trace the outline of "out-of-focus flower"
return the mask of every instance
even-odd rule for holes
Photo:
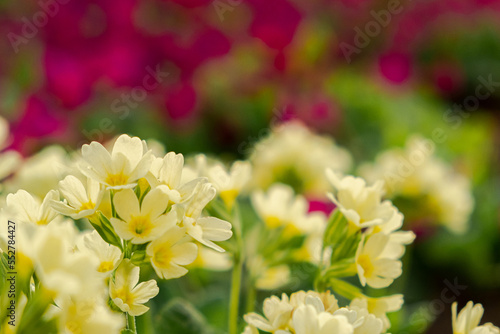
[[[405,149],[392,149],[379,154],[374,164],[366,164],[360,167],[360,174],[370,182],[381,179],[385,180],[385,189],[388,195],[394,200],[401,198],[413,199],[420,209],[410,208],[413,215],[405,214],[407,219],[422,220],[430,220],[430,223],[441,224],[456,233],[463,233],[467,228],[467,223],[474,204],[469,181],[466,177],[456,172],[450,167],[433,155],[434,147],[432,142],[421,137],[415,136],[408,139]]]
[[[45,197],[42,202],[36,197],[33,196],[24,190],[20,190],[13,194],[9,194],[7,197],[7,211],[12,214],[15,219],[21,222],[31,223],[39,225],[46,225],[53,221],[60,216],[58,214],[52,207],[53,201],[59,200],[59,193],[56,191],[49,192]]]
[[[21,159],[20,155],[14,151],[6,151],[1,153],[0,154],[0,180],[1,180],[10,175],[20,163]],[[9,137],[9,126],[7,122],[4,118],[0,117],[0,151],[3,150],[7,146]]]
[[[237,197],[244,188],[249,183],[251,176],[251,166],[249,162],[245,161],[235,161],[232,165],[228,173],[224,167],[224,166],[218,164],[208,169],[209,181],[214,185],[219,195],[225,203],[228,208],[232,207]]]
[[[500,329],[492,324],[491,323],[487,323],[483,325],[479,326],[482,317],[484,312],[484,307],[480,304],[473,305],[475,304],[470,300],[465,307],[457,314],[457,302],[454,302],[452,306],[452,320],[453,334],[496,334],[500,333]]]
[[[331,168],[336,171],[346,172],[350,167],[352,158],[347,151],[337,146],[331,138],[319,136],[311,132],[304,126],[299,123],[289,122],[274,129],[270,136],[257,143],[250,158],[253,166],[253,180],[255,185],[265,189],[274,183],[279,182],[287,184],[293,187],[297,193],[322,196],[328,189],[328,183],[324,172],[326,168]]]
[[[159,293],[159,289],[155,280],[151,280],[139,283],[139,267],[134,266],[128,259],[124,259],[115,272],[114,279],[110,280],[109,291],[110,297],[119,309],[133,316],[138,316],[143,314],[149,310],[149,307],[143,305]]]
[[[260,190],[253,192],[251,197],[254,208],[269,229],[283,228],[283,237],[288,238],[298,235],[312,233],[317,231],[322,232],[326,223],[325,216],[319,212],[308,213],[308,204],[304,197],[300,195],[295,195],[293,189],[288,186],[280,184],[275,184],[270,187],[266,193]]]
[[[390,326],[390,322],[387,313],[394,312],[400,310],[404,303],[403,296],[399,294],[395,295],[377,298],[366,297],[360,298],[356,298],[351,301],[350,307],[353,309],[359,308],[360,309],[366,309],[370,313],[374,315],[383,321],[383,328],[385,332]]]

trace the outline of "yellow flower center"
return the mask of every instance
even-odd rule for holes
[[[81,205],[80,211],[94,209],[95,205],[95,204],[91,201],[88,202]]]
[[[169,266],[170,263],[172,258],[172,253],[169,247],[162,247],[156,252],[155,253],[153,259],[155,263],[156,263],[158,267],[165,267]]]
[[[134,304],[134,297],[132,293],[126,288],[122,288],[122,289],[115,291],[113,299],[114,298],[118,298],[122,300],[124,304],[131,306]]]
[[[112,261],[105,261],[101,262],[97,270],[99,272],[104,273],[113,270],[114,266]]]
[[[369,256],[365,254],[363,254],[358,257],[357,263],[363,268],[365,277],[370,277],[373,275],[374,271],[374,267],[371,261]]]
[[[228,208],[232,208],[236,199],[238,195],[238,190],[232,189],[233,190],[229,190],[221,191],[220,194],[221,199],[222,199]]]
[[[268,227],[272,229],[277,228],[282,225],[281,219],[275,216],[268,216],[267,218],[266,216],[265,222]]]
[[[115,174],[109,174],[104,182],[111,186],[116,186],[123,185],[127,184],[128,180],[128,178],[127,176],[123,174],[123,170],[122,172]]]
[[[150,220],[148,216],[141,216],[135,217],[133,216],[129,224],[130,231],[137,236],[139,236],[148,235],[151,231],[153,229],[153,225]]]

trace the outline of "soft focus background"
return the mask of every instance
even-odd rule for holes
[[[316,132],[329,135],[353,154],[355,164],[373,160],[381,151],[402,146],[413,133],[436,140],[437,155],[471,180],[475,204],[467,234],[457,235],[445,230],[412,225],[419,237],[406,258],[408,274],[397,288],[405,293],[406,307],[413,320],[392,333],[424,333],[424,323],[437,318],[426,333],[451,332],[450,303],[442,300],[446,281],[468,286],[458,297],[461,306],[469,299],[483,303],[486,309],[485,321],[498,321],[500,317],[499,159],[500,121],[500,2],[493,0],[423,0],[419,1],[327,0],[122,0],[64,0],[12,1],[2,0],[0,6],[0,114],[10,121],[13,137],[8,147],[28,156],[56,142],[71,151],[92,140],[105,141],[122,132],[160,141],[170,150],[184,153],[207,152],[229,159],[247,158],[254,143],[266,137],[271,126],[294,119],[300,120]],[[201,306],[203,312],[217,314],[207,305]],[[213,323],[226,323],[214,314]],[[197,295],[187,295],[196,305]]]

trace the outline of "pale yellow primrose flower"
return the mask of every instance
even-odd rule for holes
[[[235,161],[228,172],[222,164],[216,164],[208,169],[208,174],[209,180],[215,187],[219,195],[225,203],[227,207],[231,208],[233,206],[234,202],[237,197],[248,183],[250,181],[252,168],[248,161]]]
[[[95,213],[101,202],[103,195],[103,190],[101,187],[100,183],[88,177],[86,188],[78,178],[72,175],[68,175],[65,179],[59,182],[59,187],[60,191],[65,198],[64,202],[58,201],[52,201],[52,207],[57,211],[64,215],[69,216],[75,220],[90,216]]]
[[[15,151],[9,151],[0,153],[0,180],[3,179],[13,172],[20,163],[21,162],[21,158],[20,154]],[[7,141],[9,136],[9,126],[7,122],[4,118],[0,117],[0,151],[7,145]]]
[[[196,258],[198,254],[197,245],[190,241],[190,238],[186,236],[186,232],[184,228],[174,226],[168,230],[159,238],[151,242],[146,249],[146,253],[150,258],[151,263],[155,271],[160,278],[167,279],[171,279],[180,277],[186,274],[188,270],[182,266],[191,264]]]
[[[478,304],[474,305],[473,301],[469,301],[465,307],[457,314],[457,302],[452,304],[452,320],[453,334],[500,334],[500,329],[492,324],[491,323],[487,323],[481,326],[479,324],[484,313],[484,309],[482,305]]]
[[[280,227],[284,228],[284,236],[289,237],[317,232],[321,232],[326,224],[326,219],[324,215],[318,212],[308,213],[308,202],[303,196],[295,194],[292,188],[283,184],[275,184],[270,187],[266,193],[261,190],[254,191],[251,196],[252,203],[257,213],[265,223],[268,228],[273,229]]]
[[[152,187],[156,187],[160,185],[165,185],[167,188],[167,193],[171,203],[179,203],[184,202],[191,197],[195,188],[202,180],[201,178],[197,178],[185,183],[182,182],[183,169],[184,165],[184,158],[182,154],[176,154],[173,152],[169,152],[162,158],[155,158],[151,166],[150,171],[146,176],[146,179]]]
[[[354,328],[345,315],[335,314],[333,315],[324,311],[321,304],[317,303],[311,304],[306,303],[306,304],[300,306],[294,310],[292,319],[295,334],[309,334],[313,333],[318,334],[329,334],[333,333],[340,334],[354,334]],[[286,333],[289,331],[277,331],[276,334]]]
[[[108,152],[104,146],[97,142],[93,142],[82,146],[82,160],[80,164],[81,173],[107,186],[107,189],[117,189],[132,188],[136,186],[138,180],[147,174],[154,158],[151,151],[147,151],[146,143],[137,137],[130,137],[124,134],[119,137],[114,144],[112,151]]]
[[[269,136],[258,142],[252,151],[250,159],[253,166],[252,182],[260,188],[265,189],[275,182],[287,183],[300,193],[322,196],[328,189],[328,184],[323,171],[328,168],[344,172],[350,168],[352,161],[350,153],[346,150],[337,146],[334,140],[330,137],[317,135],[299,122],[288,122],[272,129]]]
[[[97,272],[110,274],[119,264],[122,258],[122,254],[121,250],[117,247],[109,244],[102,239],[97,232],[94,230],[91,232],[84,233],[78,244],[78,249],[83,252],[88,252],[94,255],[100,261],[96,268]]]
[[[402,264],[401,262],[390,257],[385,257],[383,252],[389,243],[390,237],[383,233],[378,233],[370,236],[366,241],[364,236],[358,247],[355,258],[355,262],[361,284],[364,286],[367,284],[372,287],[377,288],[381,288],[389,286],[392,282],[402,274]]]
[[[274,332],[278,330],[287,328],[289,322],[292,316],[292,312],[294,308],[290,303],[288,296],[283,293],[281,299],[276,296],[272,296],[264,300],[263,311],[264,317],[256,313],[250,313],[245,315],[244,318],[248,324],[266,332]]]
[[[387,313],[394,312],[400,310],[404,302],[403,295],[399,294],[394,295],[376,298],[366,297],[360,298],[356,298],[351,301],[350,308],[356,310],[361,309],[365,309],[371,314],[372,314],[382,321],[383,325],[383,331],[387,330],[391,325],[388,316],[387,318]]]
[[[46,225],[53,221],[60,216],[58,214],[52,207],[52,202],[59,199],[59,195],[58,191],[52,190],[46,195],[42,202],[37,198],[33,196],[24,190],[19,190],[14,194],[9,194],[6,199],[7,209],[8,213],[12,215],[17,221],[22,222],[31,223],[39,225]]]
[[[104,334],[119,333],[121,329],[125,326],[125,318],[116,312],[113,312],[106,306],[101,298],[90,297],[84,298],[70,298],[66,297],[56,301],[57,305],[53,307],[54,314],[57,318],[59,333],[99,334]]]
[[[216,195],[216,189],[209,183],[200,182],[196,188],[191,199],[188,202],[181,206],[177,206],[178,211],[182,221],[182,226],[186,227],[188,234],[196,240],[204,245],[220,252],[224,252],[223,248],[215,244],[213,241],[223,241],[228,239],[232,236],[231,225],[229,222],[213,217],[200,217],[204,208]]]
[[[366,182],[362,178],[350,176],[340,176],[329,168],[326,172],[328,179],[335,189],[335,194],[329,192],[328,196],[336,205],[349,222],[351,228],[360,229],[382,224],[392,217],[396,210],[390,201],[382,201],[383,189],[383,182],[378,182],[371,186],[367,186]]]
[[[16,171],[12,178],[6,180],[5,184],[8,191],[13,192],[22,189],[39,198],[43,198],[50,190],[57,188],[58,182],[70,173],[71,168],[67,167],[70,163],[67,153],[61,146],[52,145],[44,148],[39,152],[32,156],[25,159]]]
[[[116,270],[114,279],[110,280],[109,291],[111,299],[119,309],[133,316],[138,316],[147,312],[150,308],[142,304],[147,302],[159,293],[159,289],[155,280],[151,280],[139,283],[139,275],[140,269],[132,264],[129,259],[124,259]]]
[[[114,199],[114,203],[116,212],[121,219],[115,218],[111,218],[111,222],[116,232],[122,239],[129,240],[135,244],[142,244],[151,241],[163,234],[164,231],[176,224],[177,220],[177,213],[173,210],[166,214],[164,214],[170,201],[166,191],[166,186],[158,186],[147,193],[144,198],[141,205],[135,193],[132,189],[125,189],[115,194]]]
[[[56,222],[45,226],[29,225],[25,226],[32,228],[30,241],[31,247],[23,247],[27,254],[33,261],[37,275],[44,287],[63,296],[87,296],[94,295],[103,291],[104,287],[101,278],[95,274],[95,268],[97,268],[98,261],[95,256],[88,253],[75,251],[75,243],[78,232],[72,222],[67,221],[60,223]]]

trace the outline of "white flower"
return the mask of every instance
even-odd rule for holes
[[[59,187],[60,191],[66,200],[64,202],[56,201],[52,201],[52,207],[59,212],[74,219],[80,219],[94,214],[101,202],[103,195],[103,191],[101,188],[100,183],[90,178],[87,179],[87,186],[86,188],[79,179],[72,175],[68,175],[65,179],[59,182]]]
[[[316,135],[303,125],[296,122],[288,122],[273,129],[270,135],[256,144],[250,158],[253,166],[253,181],[260,188],[267,188],[272,184],[278,182],[290,185],[299,193],[322,196],[328,189],[324,171],[327,167],[338,171],[345,172],[351,167],[352,159],[348,151],[337,146],[332,138]]]
[[[233,163],[228,173],[222,164],[218,164],[209,168],[208,173],[209,180],[215,187],[219,195],[228,207],[232,207],[236,198],[248,183],[251,177],[251,164],[247,161],[237,161]]]
[[[6,177],[14,171],[16,167],[20,164],[21,160],[20,154],[14,151],[8,151],[0,153],[0,181]],[[9,126],[7,122],[4,118],[0,117],[0,151],[4,149],[7,144],[8,139],[9,135]]]
[[[404,302],[403,299],[403,295],[400,294],[377,298],[366,297],[362,298],[356,298],[351,301],[350,308],[356,310],[362,309],[366,309],[370,314],[372,314],[382,321],[384,331],[388,329],[391,325],[388,316],[387,318],[387,313],[398,311],[402,306]]]
[[[139,267],[134,266],[128,259],[124,259],[117,269],[115,273],[114,279],[110,280],[109,293],[111,298],[118,308],[124,312],[126,312],[133,316],[138,316],[143,314],[148,311],[149,308],[143,304],[147,302],[159,293],[159,289],[155,280],[151,280],[139,283]]]
[[[280,184],[274,184],[265,194],[262,190],[257,190],[253,192],[251,197],[253,206],[268,228],[273,229],[280,227],[284,228],[283,233],[285,237],[290,237],[302,234],[314,233],[323,230],[326,223],[324,215],[318,212],[312,213],[308,213],[308,202],[303,196],[295,195],[293,189],[288,186]]]
[[[371,183],[382,178],[385,182],[385,190],[392,198],[400,196],[419,200],[423,206],[420,211],[424,214],[422,218],[429,219],[428,214],[433,222],[441,224],[456,233],[463,233],[467,228],[467,223],[474,205],[474,200],[471,193],[470,181],[464,176],[458,173],[451,167],[434,155],[434,143],[419,136],[413,136],[408,139],[404,149],[397,148],[385,151],[378,155],[374,163],[361,165],[359,173]]]
[[[264,317],[255,313],[250,313],[244,316],[245,321],[250,325],[267,332],[274,332],[282,329],[286,329],[291,318],[293,307],[290,303],[287,295],[283,294],[281,299],[275,296],[265,299],[263,309]]]
[[[231,225],[229,222],[213,217],[200,217],[205,206],[215,197],[216,191],[214,187],[209,183],[202,183],[204,182],[198,184],[191,199],[183,205],[178,207],[182,221],[182,226],[186,227],[188,234],[199,242],[217,251],[224,252],[223,248],[215,244],[213,241],[223,241],[228,239],[232,236]]]
[[[338,315],[333,315],[330,313],[324,311],[321,304],[306,304],[298,307],[293,314],[293,325],[296,334],[309,334],[313,333],[318,334],[329,334],[333,333],[340,334],[351,334],[354,332],[354,328],[346,316],[337,314]]]
[[[196,258],[198,254],[197,247],[194,243],[190,242],[190,239],[186,237],[185,229],[175,226],[168,230],[160,237],[153,241],[147,246],[146,251],[147,254],[150,258],[151,263],[155,271],[160,278],[169,279],[181,277],[189,271],[182,266],[191,264]]]
[[[103,145],[97,142],[93,142],[89,145],[85,144],[82,148],[82,160],[80,164],[81,172],[85,175],[107,186],[107,189],[115,189],[132,188],[136,186],[138,180],[147,174],[154,158],[151,151],[147,151],[146,143],[135,137],[130,137],[127,135],[121,135],[115,142],[111,153],[106,150]]]
[[[59,199],[59,193],[54,190],[50,191],[45,197],[42,202],[37,198],[33,196],[24,190],[20,190],[13,194],[9,194],[6,199],[7,209],[10,214],[14,216],[17,221],[36,224],[39,225],[46,225],[58,218],[58,214],[52,207],[52,202]]]
[[[158,186],[147,193],[144,197],[141,204],[135,193],[132,189],[125,189],[119,192],[115,195],[113,200],[116,212],[120,218],[111,218],[111,222],[116,232],[122,239],[129,240],[135,244],[142,244],[153,240],[163,234],[163,232],[177,223],[177,214],[174,210],[164,215],[169,202],[169,198],[166,191],[166,186]]]
[[[99,260],[99,264],[96,268],[97,271],[103,273],[110,273],[115,269],[116,269],[122,258],[122,254],[121,250],[117,247],[109,244],[103,240],[95,230],[94,231],[83,234],[79,247],[78,247],[80,251],[86,251],[92,254]]]
[[[358,247],[355,258],[355,262],[361,284],[364,286],[367,284],[372,287],[377,288],[381,288],[389,286],[392,282],[402,274],[402,266],[401,262],[390,257],[384,257],[383,252],[389,242],[389,236],[383,233],[378,233],[370,236],[367,240],[363,237]]]
[[[6,183],[6,187],[10,192],[14,192],[20,189],[22,189],[42,199],[50,190],[57,188],[58,182],[68,174],[69,168],[68,169],[69,160],[66,152],[61,146],[50,146],[43,149],[36,154],[24,160],[19,169],[14,175],[12,179],[8,179]]]
[[[371,228],[367,231],[367,235],[379,233],[383,233],[389,236],[389,240],[381,256],[386,258],[397,259],[401,258],[405,252],[405,246],[411,244],[415,240],[416,236],[412,231],[399,231],[403,224],[403,215],[399,212],[395,212],[393,216],[386,222],[380,225],[375,226]]]
[[[335,194],[329,193],[328,196],[336,205],[349,222],[350,228],[359,229],[382,224],[392,217],[396,210],[390,201],[382,201],[383,189],[383,183],[379,182],[372,186],[367,186],[365,181],[361,178],[350,176],[341,177],[331,170],[327,170],[326,173],[329,180],[335,189]]]
[[[152,163],[150,172],[145,176],[152,187],[156,187],[160,185],[163,185],[167,187],[167,193],[171,202],[174,203],[180,203],[189,199],[199,182],[203,182],[200,178],[196,178],[185,183],[182,182],[183,169],[184,163],[184,158],[182,154],[175,154],[174,152],[170,152],[162,158],[156,158]]]
[[[484,313],[484,309],[481,304],[474,305],[472,301],[469,301],[465,307],[457,314],[457,304],[456,302],[452,304],[452,320],[453,334],[500,334],[500,329],[490,323],[487,323],[481,326],[479,324]]]
[[[31,235],[30,246],[23,249],[32,260],[35,266],[36,273],[44,287],[62,296],[92,296],[101,293],[104,288],[103,283],[99,276],[95,275],[95,269],[98,265],[98,261],[96,257],[88,253],[76,251],[76,240],[78,233],[72,221],[67,221],[41,226],[31,225],[31,232],[28,234]]]
[[[295,308],[302,305],[306,305],[306,300],[310,300],[314,299],[318,300],[314,303],[322,303],[324,311],[332,314],[339,309],[338,302],[334,295],[332,295],[330,291],[322,292],[324,293],[319,293],[315,291],[300,291],[293,293],[290,297],[290,302]]]
[[[60,333],[102,334],[119,333],[121,329],[125,326],[125,319],[119,314],[110,310],[100,298],[66,298],[57,299],[57,307],[54,306],[54,313],[56,317]]]

